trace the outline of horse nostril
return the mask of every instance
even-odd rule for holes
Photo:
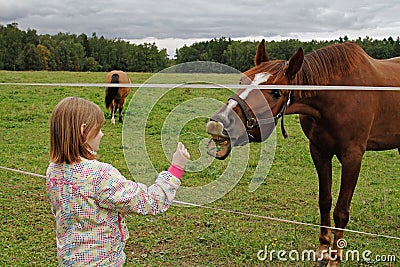
[[[207,123],[206,128],[206,130],[209,134],[223,137],[227,137],[228,136],[227,131],[226,131],[224,126],[221,122],[213,120],[211,120]]]
[[[228,125],[227,124],[227,118],[223,116],[219,115],[215,115],[211,117],[210,120],[211,121],[222,124],[224,126]]]

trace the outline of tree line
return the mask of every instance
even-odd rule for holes
[[[176,63],[182,63],[192,61],[200,60],[218,62],[232,67],[241,71],[244,71],[254,66],[253,60],[259,42],[251,41],[234,41],[229,38],[214,39],[209,41],[195,43],[190,46],[184,46],[177,50]],[[326,41],[318,41],[314,40],[305,42],[295,39],[279,41],[274,41],[266,42],[266,49],[270,59],[277,59],[288,60],[299,47],[303,47],[305,54],[320,48],[331,44],[340,43],[351,41],[358,44],[372,57],[378,59],[385,59],[400,56],[400,41],[399,37],[395,38],[391,37],[378,40],[368,37],[351,40],[346,36],[336,40]]]
[[[32,29],[25,31],[20,30],[17,23],[13,23],[5,26],[0,25],[0,69],[5,70],[38,70],[61,71],[108,71],[114,69],[119,69],[127,71],[148,72],[155,72],[168,67],[170,63],[168,58],[166,49],[159,50],[155,44],[146,43],[138,45],[119,39],[110,40],[103,37],[98,37],[94,32],[90,38],[85,33],[80,35],[65,33],[39,35],[36,30]]]
[[[253,60],[258,43],[257,41],[239,41],[224,37],[214,39],[207,41],[197,42],[191,45],[186,45],[176,50],[175,58],[170,58],[165,49],[158,49],[155,43],[133,44],[121,39],[107,39],[94,33],[90,36],[83,34],[78,35],[66,33],[59,33],[55,35],[39,35],[35,29],[20,30],[17,23],[12,23],[4,26],[0,24],[0,70],[38,70],[61,71],[109,71],[113,69],[119,69],[132,72],[156,72],[176,64],[195,61],[210,61],[225,64],[241,71],[245,71],[253,66]],[[297,39],[278,41],[270,41],[265,44],[270,59],[288,59],[300,46],[307,53],[330,44],[352,41],[357,43],[371,56],[378,59],[382,59],[400,56],[400,39],[391,37],[378,40],[368,37],[351,40],[346,36],[335,40],[325,41],[301,41]]]

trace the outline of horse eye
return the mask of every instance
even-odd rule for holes
[[[276,98],[280,98],[281,95],[280,90],[272,90],[270,94],[272,95],[272,97]]]

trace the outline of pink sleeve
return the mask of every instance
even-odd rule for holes
[[[184,170],[182,168],[175,165],[171,164],[168,170],[168,172],[169,172],[174,176],[179,179],[181,178],[184,172]]]

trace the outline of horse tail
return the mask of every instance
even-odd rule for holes
[[[106,107],[108,110],[112,102],[116,97],[118,95],[119,87],[108,87],[107,93],[105,99],[105,100]],[[119,83],[119,75],[116,73],[115,72],[112,76],[110,84],[111,83]]]

